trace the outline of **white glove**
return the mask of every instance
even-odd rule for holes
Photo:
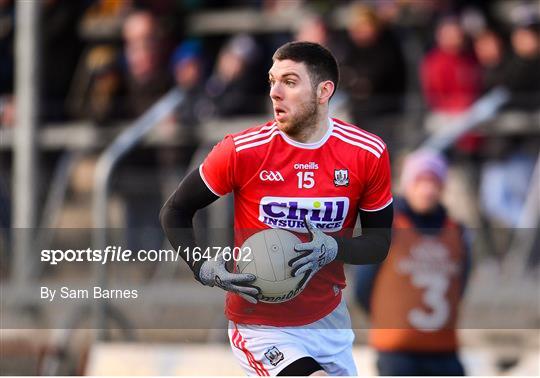
[[[293,248],[298,252],[307,251],[289,261],[289,266],[293,268],[291,274],[295,277],[304,274],[304,277],[297,287],[301,287],[305,284],[324,266],[331,262],[336,258],[338,250],[338,245],[336,240],[332,237],[327,235],[310,222],[304,217],[304,222],[305,226],[312,237],[312,241],[298,244]]]
[[[258,302],[257,298],[260,293],[260,289],[254,285],[250,285],[249,282],[253,282],[256,278],[255,274],[241,273],[230,273],[226,268],[226,261],[221,253],[214,258],[204,262],[200,268],[198,276],[201,283],[209,287],[217,286],[225,290],[238,294],[247,301],[254,304]]]

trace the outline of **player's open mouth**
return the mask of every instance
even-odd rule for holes
[[[286,113],[284,109],[277,107],[274,108],[274,113],[276,117],[278,120],[283,117]]]

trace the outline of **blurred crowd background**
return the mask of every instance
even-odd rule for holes
[[[127,248],[154,248],[164,242],[158,221],[158,210],[189,168],[195,167],[213,142],[196,133],[206,124],[218,128],[253,120],[253,126],[271,119],[267,74],[275,48],[293,39],[322,43],[333,52],[340,64],[341,81],[331,104],[331,114],[381,136],[388,144],[397,187],[402,157],[423,144],[430,136],[466,120],[474,103],[495,88],[506,88],[511,95],[493,120],[467,132],[442,152],[450,163],[445,202],[452,216],[476,232],[474,259],[485,256],[497,266],[507,255],[533,186],[533,174],[540,150],[540,0],[402,0],[334,1],[312,0],[43,0],[39,25],[39,133],[89,129],[111,141],[116,132],[128,126],[175,86],[185,92],[185,100],[154,130],[159,143],[137,146],[121,163],[113,178],[113,196],[109,208],[112,226],[126,229]],[[12,0],[0,0],[0,247],[10,245],[13,205],[13,132],[17,127],[15,73],[17,66],[15,59],[16,3]],[[92,222],[90,208],[96,157],[105,145],[88,146],[72,172],[60,216],[51,227],[91,228]],[[50,189],[51,180],[64,152],[76,149],[79,143],[39,144],[38,204],[42,205]],[[528,268],[539,267],[538,237],[525,262]],[[9,277],[10,253],[1,253],[0,278]],[[491,265],[486,274],[498,274],[499,270]],[[75,138],[88,138],[87,132]]]
[[[40,127],[89,121],[94,128],[103,129],[138,117],[173,86],[181,88],[188,95],[160,131],[163,135],[172,137],[178,129],[191,130],[210,120],[243,117],[269,118],[267,71],[271,64],[271,54],[283,43],[293,39],[319,42],[331,49],[339,61],[342,75],[338,94],[332,103],[335,114],[381,136],[389,145],[394,165],[398,166],[402,152],[418,147],[431,133],[461,119],[474,102],[491,89],[503,85],[513,94],[503,110],[531,113],[538,112],[540,104],[540,7],[538,1],[453,1],[449,0],[319,1],[237,0],[233,1],[141,0],[45,0],[42,5],[40,21]],[[531,124],[532,133],[493,135],[489,129],[464,135],[447,153],[454,161],[465,159],[482,212],[488,219],[509,227],[515,225],[528,186],[538,147],[538,133]],[[137,150],[122,164],[129,180],[118,180],[130,202],[137,201],[137,196],[156,197],[138,212],[149,218],[159,206],[162,196],[154,185],[155,167],[179,167],[167,190],[179,179],[197,146],[195,141],[191,147]],[[13,0],[0,0],[0,124],[3,129],[16,127],[14,83],[14,55],[15,5]],[[1,173],[2,226],[9,226],[10,154],[4,148],[1,153],[6,162]],[[48,153],[42,163],[46,166],[55,160],[55,153]]]

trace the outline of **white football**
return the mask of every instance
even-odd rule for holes
[[[243,255],[247,257],[237,262],[237,272],[242,273],[252,273],[258,277],[252,284],[259,287],[262,290],[258,301],[269,303],[280,303],[285,302],[295,297],[300,294],[303,288],[297,288],[298,284],[303,277],[291,277],[291,269],[288,265],[288,262],[299,254],[294,249],[295,245],[302,242],[299,238],[291,232],[280,229],[266,229],[250,236],[244,243],[241,248]],[[244,254],[248,249],[252,252],[248,255]]]

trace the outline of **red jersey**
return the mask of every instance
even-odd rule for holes
[[[209,189],[220,197],[232,191],[234,195],[234,213],[235,245],[240,246],[254,232],[268,228],[282,228],[299,234],[303,241],[307,240],[307,231],[302,223],[305,216],[329,235],[351,232],[355,224],[359,210],[374,211],[383,209],[392,202],[389,157],[385,144],[380,138],[357,127],[336,119],[329,119],[327,132],[321,140],[315,143],[300,143],[291,139],[272,122],[226,137],[216,145],[200,167],[200,174]],[[309,282],[303,292],[293,299],[283,303],[265,303],[251,304],[235,294],[227,292],[226,316],[234,322],[277,326],[295,326],[309,324],[327,315],[339,304],[345,281],[342,261],[333,261],[321,269]]]

